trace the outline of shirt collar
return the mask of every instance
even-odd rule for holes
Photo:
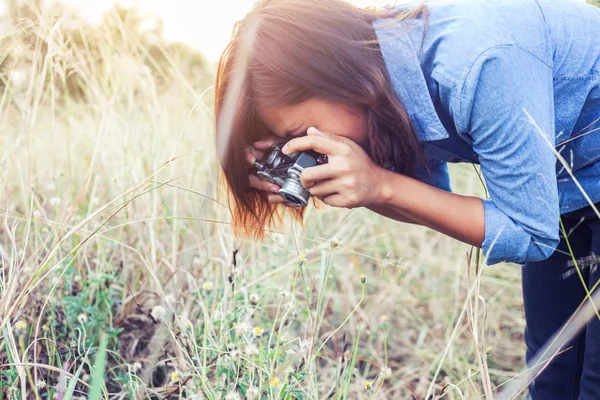
[[[383,57],[394,88],[410,118],[421,141],[431,141],[444,139],[450,137],[440,120],[433,103],[416,50],[409,36],[406,21],[394,22],[390,19],[379,19],[373,23]],[[422,35],[422,29],[415,30]]]

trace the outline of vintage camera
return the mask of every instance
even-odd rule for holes
[[[279,194],[287,201],[295,206],[306,207],[311,196],[309,191],[304,188],[300,181],[300,175],[305,168],[327,163],[327,156],[311,150],[297,152],[287,155],[281,152],[284,143],[280,143],[272,146],[266,151],[264,161],[258,162],[254,162],[255,169],[254,174],[261,179],[280,186]]]

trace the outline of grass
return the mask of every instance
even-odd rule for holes
[[[1,38],[0,147],[0,372],[1,398],[110,398],[401,399],[418,398],[473,399],[496,393],[494,388],[513,378],[524,367],[523,318],[519,268],[512,265],[478,266],[476,250],[422,227],[399,224],[364,209],[347,210],[324,207],[308,211],[304,227],[286,223],[260,243],[234,239],[227,209],[219,200],[213,135],[211,69],[177,47],[147,39],[122,10],[108,16],[100,28],[73,28],[69,19],[55,20],[42,13],[29,20],[14,20],[15,28]],[[453,186],[457,192],[484,195],[479,181],[471,166],[452,166]],[[201,66],[206,78],[195,79]]]

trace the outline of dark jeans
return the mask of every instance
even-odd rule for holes
[[[538,262],[528,263],[522,267],[522,280],[524,304],[526,320],[525,340],[527,347],[526,357],[528,364],[538,351],[555,332],[560,329],[582,302],[586,293],[580,278],[572,262],[563,234],[557,250],[548,259]],[[563,353],[557,356],[535,379],[528,389],[532,400],[591,400],[600,399],[600,321],[596,315],[579,335],[561,347]],[[591,206],[562,216],[562,220],[568,235],[570,244],[588,288],[591,289],[600,277],[600,269],[594,257],[600,257],[600,221],[591,208]],[[553,354],[546,354],[542,359],[548,359]],[[600,208],[600,203],[595,206]],[[600,304],[595,305],[600,309]]]

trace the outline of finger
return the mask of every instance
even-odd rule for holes
[[[336,170],[336,167],[331,164],[322,164],[304,169],[301,174],[301,181],[302,185],[306,188],[310,188],[318,181],[330,179],[335,177],[339,175],[339,171]]]
[[[275,204],[285,203],[286,201],[281,195],[277,194],[270,193],[269,195],[268,193],[268,200],[270,203]]]
[[[249,182],[251,187],[261,190],[274,193],[278,193],[278,192],[280,188],[279,186],[269,182],[263,180],[254,175],[249,175]]]
[[[345,203],[345,199],[340,195],[336,193],[326,196],[324,196],[321,200],[326,204],[333,207],[340,207],[349,208],[344,206]]]
[[[339,183],[332,179],[324,181],[320,181],[316,183],[311,187],[308,190],[312,196],[321,197],[325,197],[338,192],[339,187]]]
[[[315,135],[311,135],[309,136],[305,136],[292,139],[283,147],[282,152],[285,154],[290,154],[299,151],[303,151],[311,149],[319,153],[329,155],[327,156],[344,154],[346,151],[350,150],[350,146],[346,143],[341,142],[325,136]]]
[[[250,146],[247,146],[245,152],[246,159],[249,165],[252,166],[253,166],[253,164],[256,160],[256,156],[254,155],[252,150]]]
[[[253,147],[260,150],[265,150],[272,146],[273,145],[285,141],[285,139],[275,135],[273,135],[259,141],[253,143]]]
[[[260,141],[253,143],[253,147],[259,150],[265,150],[277,143],[279,143],[280,142],[275,139],[269,139],[261,141]]]

